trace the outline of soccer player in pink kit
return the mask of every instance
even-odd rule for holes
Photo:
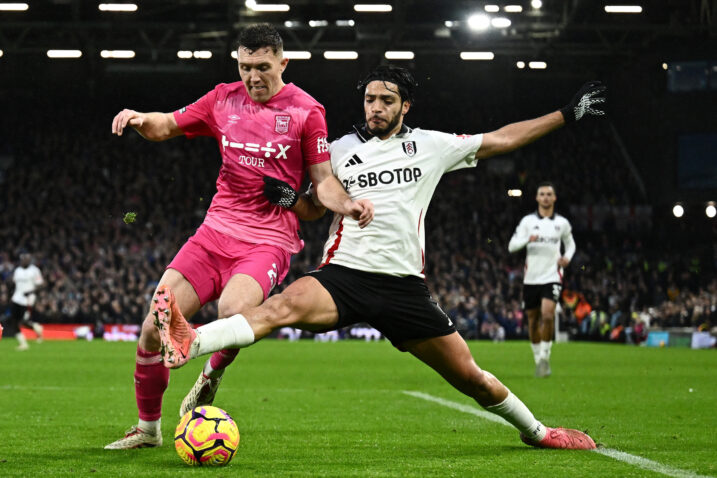
[[[216,184],[217,190],[203,223],[169,264],[159,283],[171,287],[183,316],[190,317],[206,303],[218,299],[219,317],[228,317],[261,304],[274,286],[283,280],[288,271],[291,254],[298,252],[304,246],[298,235],[298,215],[285,207],[293,204],[271,204],[264,191],[273,185],[263,181],[265,176],[278,178],[295,188],[300,186],[307,167],[318,199],[331,210],[367,224],[373,219],[373,204],[367,200],[352,201],[333,174],[329,160],[326,125],[323,106],[295,85],[282,83],[282,74],[288,63],[282,56],[282,41],[277,31],[267,23],[247,27],[240,36],[238,51],[240,82],[219,85],[194,103],[172,113],[140,113],[126,108],[113,119],[112,132],[120,136],[129,125],[147,140],[161,141],[184,134],[188,137],[212,136],[217,139],[223,161]],[[159,338],[152,314],[148,313],[144,320],[136,354],[135,391],[140,421],[120,439],[107,445],[105,449],[124,449],[162,445],[161,416],[162,397],[169,380],[168,370],[162,363]],[[180,414],[198,404],[211,404],[225,368],[233,361],[239,349],[228,349],[215,352],[206,363],[195,385],[182,403]],[[308,206],[299,212],[304,219],[319,217],[309,201],[301,201]]]

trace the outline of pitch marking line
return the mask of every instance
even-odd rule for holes
[[[665,475],[675,478],[713,478],[705,475],[700,475],[687,470],[680,469],[669,466],[638,456],[633,455],[613,449],[607,448],[599,448],[591,451],[616,460],[644,469]],[[512,427],[513,426],[500,417],[493,414],[471,406],[447,400],[424,393],[415,391],[404,391],[402,393],[418,398],[432,402],[500,424]]]

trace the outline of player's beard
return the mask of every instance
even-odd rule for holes
[[[401,119],[400,110],[388,123],[386,127],[380,128],[371,128],[368,120],[366,124],[368,130],[372,135],[381,137],[394,129],[398,124]]]

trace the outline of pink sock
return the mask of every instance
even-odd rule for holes
[[[158,420],[161,416],[161,410],[163,394],[168,385],[169,379],[169,370],[164,366],[159,352],[149,352],[142,349],[138,346],[137,350],[135,374],[134,373],[136,399],[139,412],[139,417],[141,420],[150,421]]]
[[[226,349],[213,353],[210,358],[210,365],[213,371],[222,370],[232,363],[238,354],[240,349]]]

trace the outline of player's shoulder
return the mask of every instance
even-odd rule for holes
[[[238,82],[224,83],[220,83],[215,86],[212,92],[216,95],[217,99],[221,99],[236,95],[246,95],[246,87],[242,81],[236,81]]]
[[[570,221],[564,216],[558,213],[555,213],[555,219],[558,223],[570,225]]]
[[[354,130],[354,131],[347,133],[331,142],[329,150],[332,157],[339,156],[344,152],[350,149],[352,149],[360,145],[365,142],[365,138],[360,135],[359,131]]]
[[[324,109],[322,104],[307,92],[296,85],[292,83],[290,83],[284,86],[291,97],[293,102],[301,104],[304,107],[312,107],[320,109],[323,113]]]

